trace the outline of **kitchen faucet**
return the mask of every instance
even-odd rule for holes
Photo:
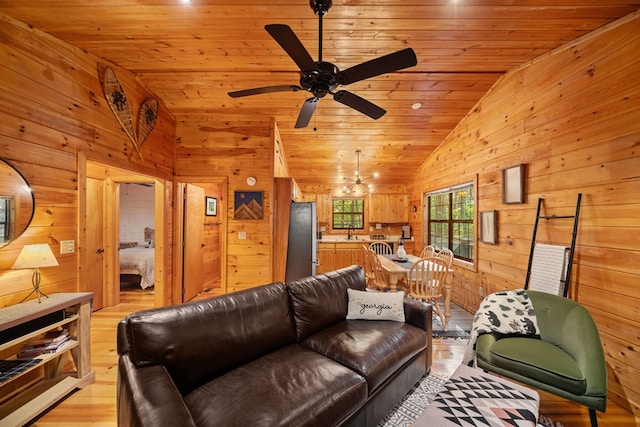
[[[352,239],[352,235],[351,233],[354,228],[353,224],[349,224],[347,230],[347,240],[351,240]]]

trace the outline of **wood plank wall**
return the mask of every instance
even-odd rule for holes
[[[420,206],[423,193],[459,183],[461,178],[478,176],[477,211],[497,210],[499,243],[495,245],[477,243],[478,271],[456,267],[453,300],[473,312],[481,300],[480,289],[487,293],[505,289],[519,288],[524,285],[538,197],[542,197],[547,214],[573,215],[578,192],[583,194],[572,280],[572,297],[587,307],[596,320],[605,349],[609,373],[609,394],[612,399],[638,416],[640,412],[640,311],[640,223],[638,219],[640,202],[640,15],[635,13],[507,74],[497,83],[445,140],[441,147],[426,161],[408,185],[411,203]],[[526,163],[526,203],[512,205],[501,204],[502,168]],[[543,220],[536,241],[555,243],[570,242],[572,221],[556,220],[545,225]],[[420,210],[410,218],[413,230],[422,230],[422,215]]]
[[[105,100],[98,75],[98,64],[100,59],[5,15],[0,14],[0,134],[0,157],[5,158],[23,174],[34,190],[36,210],[31,226],[20,238],[0,250],[0,307],[19,302],[31,289],[31,271],[13,271],[9,269],[25,244],[50,243],[60,266],[42,270],[42,288],[45,293],[64,291],[77,291],[83,287],[78,283],[79,209],[78,155],[81,151],[89,160],[172,181],[175,120],[161,104],[158,123],[142,149],[143,161],[130,156],[133,147],[118,123]],[[132,74],[111,64],[121,82],[133,111],[137,114],[139,104],[150,94]],[[76,250],[73,254],[59,255],[60,240],[75,240]]]
[[[194,114],[177,116],[176,171],[177,177],[228,177],[227,204],[227,292],[268,283],[272,280],[272,268],[273,228],[272,207],[274,159],[273,134],[275,123],[271,118],[249,117],[243,118],[238,116],[222,117]],[[234,195],[235,191],[263,191],[264,219],[234,219]],[[253,187],[248,186],[245,179],[253,175],[257,180],[257,184]],[[246,240],[238,239],[241,231],[246,232]]]

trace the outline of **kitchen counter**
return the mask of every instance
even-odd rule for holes
[[[334,237],[332,236],[324,237],[318,241],[320,243],[356,243],[363,242],[361,243],[382,242],[393,243],[397,244],[399,239],[395,239],[391,238],[387,239],[372,239],[368,237],[358,236],[353,238],[349,240],[345,237],[338,236]]]

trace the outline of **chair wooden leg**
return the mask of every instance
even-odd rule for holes
[[[596,411],[593,409],[589,408],[589,414],[591,425],[591,427],[597,427],[598,425],[597,417],[596,415]]]
[[[446,318],[444,314],[443,314],[437,301],[432,301],[433,305],[438,316],[443,326],[443,330],[446,331]]]

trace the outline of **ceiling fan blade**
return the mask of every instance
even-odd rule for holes
[[[334,93],[334,100],[335,100],[356,110],[374,119],[377,119],[383,116],[387,112],[384,109],[359,96],[347,91],[342,90]]]
[[[339,76],[339,84],[346,85],[372,77],[396,71],[417,65],[417,59],[414,51],[410,47],[402,50],[371,60],[349,68],[341,72]]]
[[[297,120],[294,128],[302,128],[307,127],[320,99],[316,97],[313,97],[306,100],[300,112]]]
[[[275,86],[271,86],[255,88],[243,90],[228,92],[228,95],[233,98],[269,93],[280,92],[292,91],[294,92],[302,89],[301,87],[294,85],[279,85]]]
[[[313,60],[311,56],[295,34],[289,26],[282,24],[271,24],[264,26],[266,30],[285,51],[298,66],[301,71],[307,71],[318,70],[318,66]]]

